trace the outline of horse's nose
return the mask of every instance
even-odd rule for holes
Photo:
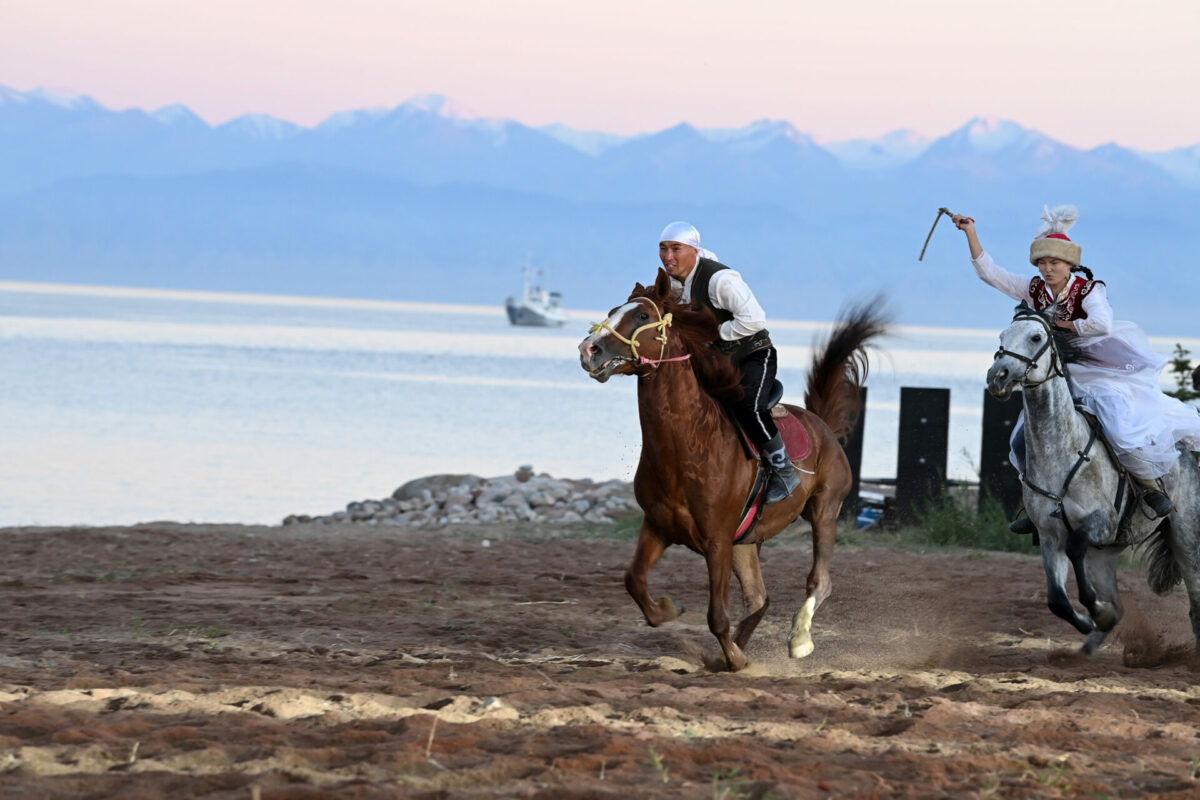
[[[1001,397],[1006,393],[1009,383],[1009,378],[1010,372],[1008,368],[994,365],[989,371],[987,377],[987,386],[990,393],[994,396]]]
[[[581,363],[585,369],[589,369],[599,356],[601,352],[600,348],[596,344],[598,338],[594,336],[590,336],[580,343],[579,348]]]

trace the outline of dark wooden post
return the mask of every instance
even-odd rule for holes
[[[941,495],[945,486],[947,464],[950,390],[942,388],[921,388],[901,387],[896,488],[896,515],[899,522],[911,522],[928,501]]]
[[[857,420],[843,447],[851,468],[853,479],[852,487],[843,504],[841,514],[842,518],[856,519],[860,507],[859,498],[861,479],[861,468],[867,393],[867,387],[860,387],[860,412]]]
[[[1007,401],[998,400],[985,390],[983,406],[980,476],[979,511],[983,512],[985,497],[991,497],[1000,502],[1007,516],[1012,519],[1020,505],[1022,490],[1016,471],[1009,461],[1010,437],[1023,406],[1021,392],[1017,391]]]

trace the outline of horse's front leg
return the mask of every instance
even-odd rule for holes
[[[745,668],[748,663],[741,649],[730,635],[730,623],[728,611],[728,593],[731,573],[733,544],[721,537],[716,537],[705,556],[708,568],[710,593],[708,613],[708,622],[710,630],[717,639],[724,655],[726,664],[730,671],[738,671]]]
[[[795,613],[788,640],[790,658],[802,658],[813,653],[812,626],[816,610],[832,593],[832,581],[830,573],[830,564],[837,536],[837,519],[843,499],[829,496],[825,491],[812,497],[805,508],[803,516],[812,525],[813,560],[806,586],[806,599],[800,610]]]
[[[1093,576],[1097,597],[1091,615],[1098,629],[1089,634],[1082,648],[1082,652],[1087,655],[1092,655],[1123,616],[1123,607],[1119,598],[1116,572],[1121,550],[1114,548],[1098,549],[1092,548],[1087,553],[1086,560],[1089,574]]]
[[[762,575],[759,554],[762,544],[746,544],[732,547],[732,567],[741,587],[746,606],[747,614],[739,622],[734,635],[735,644],[744,650],[751,636],[767,610],[769,601]]]
[[[661,557],[667,546],[666,542],[643,520],[633,560],[625,572],[625,588],[640,608],[648,624],[652,627],[656,627],[679,616],[683,609],[667,596],[657,601],[652,600],[648,588],[648,571]]]
[[[1096,551],[1091,548],[1091,543],[1107,543],[1110,537],[1105,536],[1105,531],[1116,527],[1109,515],[1095,510],[1079,525],[1068,532],[1065,552],[1073,567],[1080,600],[1099,629],[1106,632],[1113,628],[1121,614],[1119,607],[1114,605],[1116,587],[1115,578],[1107,582],[1103,569],[1103,561],[1089,556]],[[1101,566],[1102,571],[1093,577],[1092,566]]]
[[[1047,578],[1048,607],[1056,615],[1071,623],[1080,633],[1089,634],[1095,630],[1095,625],[1090,618],[1079,613],[1073,606],[1067,594],[1066,583],[1069,562],[1064,553],[1058,550],[1059,537],[1042,532],[1041,545],[1044,567]]]

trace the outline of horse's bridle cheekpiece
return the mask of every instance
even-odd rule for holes
[[[1018,310],[1013,319],[1014,323],[1017,319],[1031,319],[1041,324],[1046,330],[1047,340],[1032,357],[1008,350],[1002,345],[998,348],[993,357],[994,361],[1003,356],[1009,356],[1027,365],[1020,381],[1022,387],[1027,388],[1039,385],[1057,376],[1066,377],[1061,365],[1061,358],[1054,344],[1054,334],[1051,324],[1044,315],[1030,308],[1026,307]],[[1051,349],[1052,358],[1050,371],[1042,380],[1030,383],[1027,379],[1030,372],[1047,349]]]
[[[589,334],[593,334],[601,330],[605,330],[627,345],[630,349],[632,359],[636,361],[638,365],[649,365],[655,369],[661,363],[687,360],[691,357],[690,353],[675,358],[663,358],[668,340],[666,331],[671,325],[673,318],[672,313],[668,312],[664,315],[655,302],[647,297],[637,297],[634,301],[645,301],[651,304],[658,317],[658,321],[648,323],[637,328],[627,338],[610,326],[607,319],[601,322],[593,324],[589,330]],[[658,329],[659,335],[653,338],[661,343],[660,359],[650,359],[638,354],[638,336],[647,329]]]

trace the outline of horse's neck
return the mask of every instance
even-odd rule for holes
[[[1026,388],[1023,393],[1025,413],[1025,439],[1028,456],[1031,461],[1038,461],[1046,457],[1055,462],[1062,461],[1061,454],[1067,449],[1072,452],[1085,443],[1089,435],[1089,429],[1085,419],[1076,410],[1068,381],[1059,375],[1037,386]]]
[[[718,432],[725,415],[718,402],[701,388],[691,367],[687,362],[675,362],[665,364],[638,379],[639,416],[642,430],[643,456],[658,460],[670,460],[678,458],[683,452],[693,452],[698,444],[702,444],[714,454],[719,453]]]

